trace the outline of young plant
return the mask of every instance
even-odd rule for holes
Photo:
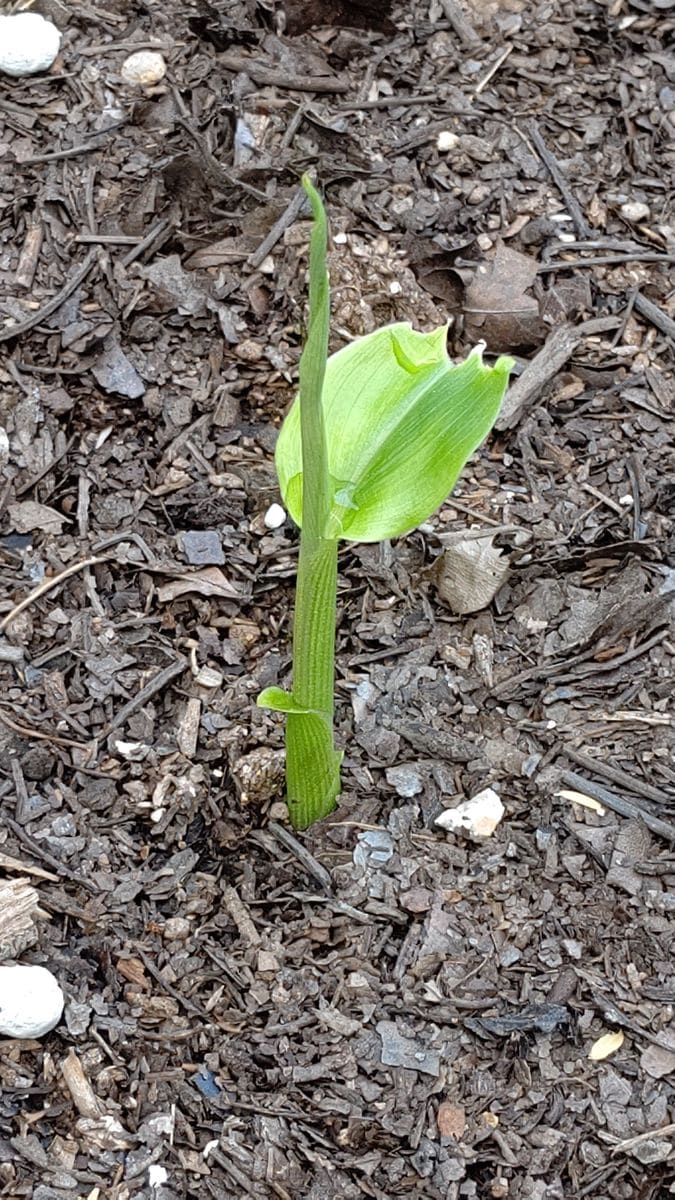
[[[276,449],[276,467],[284,503],[301,530],[294,619],[292,691],[270,686],[258,696],[258,705],[286,714],[286,777],[289,814],[295,828],[303,829],[333,811],[339,794],[341,753],[335,749],[333,730],[337,555],[339,539],[371,542],[402,536],[427,519],[447,498],[467,460],[492,428],[504,397],[513,360],[503,355],[492,368],[483,364],[480,346],[461,363],[452,364],[446,350],[447,326],[423,335],[404,322],[387,326],[358,339],[328,358],[330,295],[326,260],[328,231],[326,215],[319,195],[307,177],[302,180],[314,217],[310,248],[308,333],[300,362],[299,393],[282,425]]]

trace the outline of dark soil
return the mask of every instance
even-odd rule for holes
[[[660,1200],[675,1194],[675,778],[672,761],[672,464],[675,67],[670,0],[470,0],[396,4],[359,0],[163,4],[116,0],[102,7],[36,0],[63,31],[62,52],[49,74],[0,81],[0,382],[0,852],[1,956],[48,966],[68,996],[63,1022],[38,1042],[0,1040],[0,1196],[38,1200],[435,1198]],[[287,682],[297,530],[265,528],[264,513],[278,498],[272,454],[279,423],[293,396],[304,326],[308,224],[297,186],[302,171],[313,171],[327,198],[333,230],[334,345],[392,319],[430,328],[450,318],[453,355],[485,339],[488,354],[516,352],[515,384],[499,427],[469,465],[453,499],[421,530],[394,545],[346,546],[341,556],[337,737],[346,754],[339,811],[305,835],[293,836],[284,820],[281,723],[253,704],[263,685]],[[491,786],[507,810],[494,835],[479,842],[437,828],[437,814]],[[458,606],[450,591],[458,539],[509,571],[497,592]],[[147,91],[122,82],[121,64],[137,47],[161,50],[167,76]]]

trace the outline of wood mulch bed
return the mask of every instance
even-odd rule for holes
[[[203,1199],[664,1200],[675,1193],[675,967],[675,788],[672,705],[673,285],[674,6],[666,0],[410,0],[314,0],[81,4],[35,0],[63,32],[61,55],[48,74],[0,81],[0,955],[49,967],[67,994],[64,1021],[39,1042],[0,1040],[0,1196],[41,1200]],[[344,795],[335,816],[297,837],[283,819],[283,726],[253,703],[261,687],[287,679],[297,530],[266,528],[264,514],[278,496],[272,456],[277,429],[294,393],[304,325],[308,221],[297,183],[307,169],[320,181],[332,218],[333,346],[393,319],[428,328],[450,319],[450,352],[461,356],[479,340],[518,359],[513,387],[497,429],[468,467],[453,497],[423,529],[392,545],[346,545],[339,564],[338,738],[345,750]],[[448,606],[458,543],[480,541],[504,582],[482,608],[461,615]],[[479,844],[436,827],[438,813],[490,786],[507,810],[494,835]],[[168,72],[146,91],[123,82],[120,67],[136,48],[160,50]]]

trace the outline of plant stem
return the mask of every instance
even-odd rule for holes
[[[337,541],[325,538],[332,492],[325,435],[322,396],[327,356],[330,313],[330,293],[326,262],[328,230],[325,210],[317,192],[306,177],[303,182],[314,216],[310,250],[309,329],[301,360],[299,394],[302,448],[302,523],[297,581],[293,642],[293,702],[307,712],[287,714],[286,744],[287,754],[287,796],[292,824],[303,829],[332,810],[339,790],[339,756],[333,744],[333,706],[337,564]]]
[[[338,541],[314,537],[303,529],[301,535],[297,576],[293,638],[293,697],[300,706],[322,714],[327,720],[332,721],[333,707],[336,601]]]
[[[333,707],[337,557],[337,541],[314,537],[302,528],[298,569],[293,642],[293,699],[299,706],[312,711],[287,714],[286,743],[287,800],[292,823],[297,828],[305,828],[333,810],[340,789],[339,768],[341,757],[333,747]]]

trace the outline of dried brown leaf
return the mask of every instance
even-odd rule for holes
[[[472,613],[487,607],[507,577],[509,567],[500,550],[494,547],[493,538],[468,538],[448,547],[437,560],[434,573],[438,595],[452,611],[458,614]]]
[[[526,293],[536,278],[538,267],[534,259],[500,243],[495,248],[492,258],[478,267],[465,295],[465,329],[468,339],[474,341],[484,340],[490,350],[516,350],[533,347],[543,340],[545,328],[540,318],[538,301]]]
[[[230,582],[218,567],[210,567],[198,572],[179,576],[160,587],[157,592],[160,603],[170,602],[182,595],[193,593],[206,597],[217,597],[233,599],[240,598],[240,593],[236,586]]]
[[[13,531],[17,533],[25,533],[37,530],[45,533],[60,534],[67,519],[55,509],[43,504],[30,500],[9,505],[8,513]]]
[[[659,1036],[659,1041],[668,1045],[652,1044],[646,1047],[640,1058],[640,1065],[643,1071],[653,1079],[659,1079],[671,1075],[675,1072],[675,1033],[664,1029]]]

